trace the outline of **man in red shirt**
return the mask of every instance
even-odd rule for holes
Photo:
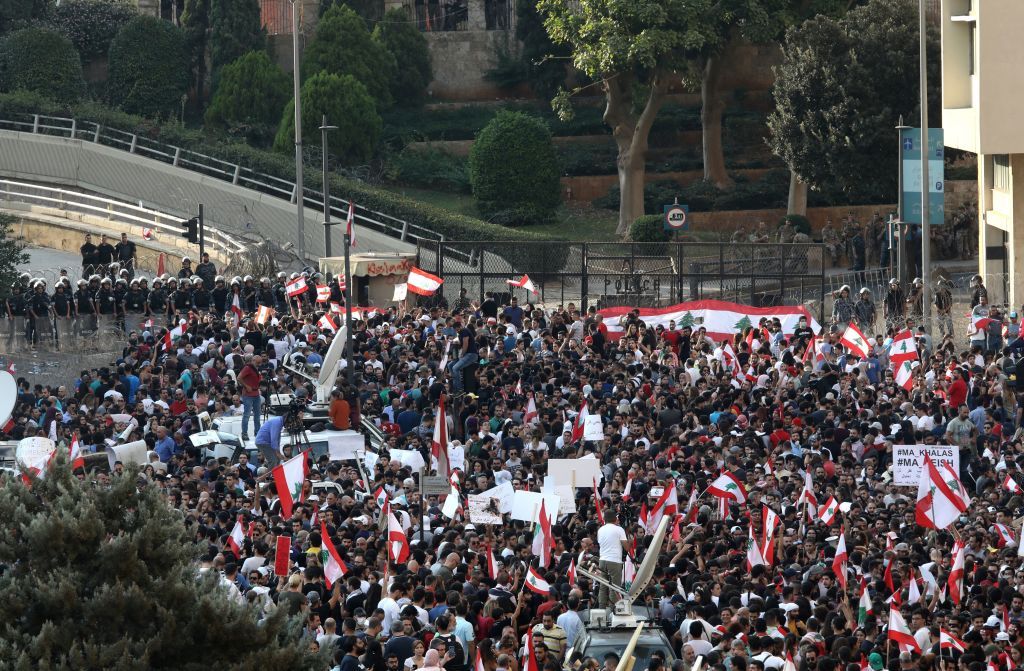
[[[953,369],[952,374],[953,380],[948,389],[948,406],[957,408],[966,402],[968,391],[967,385],[963,378],[962,370],[958,369]]]
[[[249,416],[252,415],[254,426],[254,435],[259,432],[261,424],[260,420],[261,406],[260,384],[262,377],[258,367],[262,361],[260,354],[248,355],[248,360],[237,377],[241,388],[241,394],[243,406],[241,437],[243,441],[248,440],[248,434]]]

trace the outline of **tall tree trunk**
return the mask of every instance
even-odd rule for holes
[[[663,103],[667,87],[662,76],[656,75],[652,78],[648,97],[643,110],[638,117],[633,111],[633,78],[627,75],[616,75],[605,81],[606,105],[604,120],[611,128],[618,150],[617,163],[620,191],[619,219],[615,234],[625,236],[633,222],[644,213],[645,158],[648,147],[648,137],[655,118]]]
[[[787,214],[794,214],[806,216],[807,206],[807,183],[800,180],[795,171],[791,171],[791,180],[789,190],[787,209]]]
[[[725,106],[721,90],[722,68],[723,58],[730,47],[726,46],[722,53],[708,57],[702,72],[701,86],[702,104],[701,116],[702,129],[704,179],[721,188],[729,188],[734,184],[727,172],[722,143],[722,118]]]

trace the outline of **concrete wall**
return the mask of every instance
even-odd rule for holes
[[[430,96],[447,100],[480,100],[504,97],[506,93],[493,83],[484,79],[485,73],[494,67],[499,49],[515,40],[510,31],[466,30],[468,31],[434,32],[425,33],[432,62],[435,79],[427,89]]]
[[[691,213],[688,217],[691,223],[692,230],[718,232],[727,238],[741,224],[749,231],[760,222],[765,221],[772,230],[786,213],[786,209],[776,209]],[[852,212],[859,222],[863,223],[869,221],[872,215],[877,212],[883,215],[896,209],[896,205],[869,205],[867,206],[841,206],[808,208],[807,213],[812,229],[816,234],[823,227],[827,219],[831,219],[835,225],[839,225],[841,218]]]

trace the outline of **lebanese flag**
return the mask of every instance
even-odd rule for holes
[[[893,560],[888,560],[883,576],[883,580],[888,589],[891,594],[896,594],[895,586],[892,574]]]
[[[966,650],[966,646],[965,642],[955,636],[950,632],[944,629],[940,629],[940,649],[954,650],[958,652],[962,653]]]
[[[447,450],[448,444],[447,419],[445,405],[445,396],[443,393],[439,399],[439,404],[431,444],[431,452],[432,456],[437,462],[437,474],[445,477],[449,477],[451,473],[450,465]]]
[[[583,440],[585,421],[589,413],[587,404],[585,400],[573,422],[570,440],[571,443],[575,443]]]
[[[1007,547],[1016,547],[1017,542],[1012,530],[1004,524],[996,523],[993,527],[999,538],[996,546],[1000,549]]]
[[[818,513],[819,519],[827,525],[831,526],[839,511],[839,503],[834,496],[830,496],[829,500],[819,509]]]
[[[511,286],[523,288],[535,295],[539,295],[535,285],[529,277],[525,273],[520,280],[506,280],[506,283]]]
[[[918,353],[912,332],[908,328],[896,334],[896,335],[890,344],[888,352],[891,361],[898,366],[905,361],[911,361],[920,359]]]
[[[914,572],[911,567],[909,574],[908,581],[908,594],[907,599],[908,603],[913,604],[919,602],[921,598],[921,594],[917,580],[914,576]]]
[[[528,400],[524,414],[523,419],[523,425],[530,425],[538,421],[539,415],[533,394],[531,394]]]
[[[792,655],[792,650],[788,649],[786,655],[786,660],[782,668],[782,671],[797,671],[797,668],[794,662]]]
[[[867,358],[870,351],[870,347],[864,335],[854,323],[850,323],[840,339],[840,343],[853,353],[862,358]]]
[[[1007,475],[1002,484],[1004,489],[1012,494],[1017,494],[1021,493],[1022,489],[1010,475]]]
[[[630,473],[627,477],[627,482],[622,493],[621,497],[623,501],[629,501],[630,499],[632,486],[633,482],[633,478]]]
[[[142,235],[145,240],[150,241],[153,237],[153,229],[146,227],[142,228]]]
[[[872,604],[868,590],[866,581],[862,576],[860,589],[858,613],[858,626],[863,627],[866,621],[867,616],[873,614]]]
[[[551,557],[551,547],[553,543],[553,539],[551,529],[551,519],[546,510],[544,500],[542,499],[539,512],[539,520],[534,534],[532,546],[532,553],[539,558],[539,566],[546,569],[550,563]]]
[[[490,579],[495,580],[497,579],[499,568],[498,562],[496,560],[490,545],[485,545],[488,575]]]
[[[623,583],[627,586],[631,585],[635,580],[636,574],[636,568],[631,555],[627,554],[624,560],[623,571]]]
[[[697,517],[699,512],[699,508],[697,502],[697,496],[696,485],[694,485],[691,490],[691,494],[688,501],[686,517],[684,521],[687,525],[697,521]],[[631,484],[632,480],[630,479],[627,483],[627,487]],[[623,496],[623,500],[627,497]]]
[[[534,567],[529,566],[525,581],[525,586],[535,593],[547,596],[551,590],[550,584],[538,573]],[[532,647],[531,645],[531,658],[532,656]]]
[[[948,579],[949,596],[952,598],[954,605],[960,606],[961,598],[961,593],[962,581],[964,576],[965,556],[965,546],[959,543],[955,543],[953,555],[954,559]]]
[[[651,510],[649,515],[648,528],[649,533],[653,533],[657,528],[662,518],[666,516],[672,517],[678,513],[678,498],[676,484],[674,480],[670,480],[668,484],[666,485],[662,494]]]
[[[308,473],[308,468],[305,451],[275,467],[273,471],[273,477],[278,495],[280,500],[283,517],[289,519],[292,515],[293,507],[304,500],[303,485]]]
[[[165,332],[163,341],[164,345],[164,351],[168,351],[172,349],[174,344],[174,341],[182,336],[184,332],[181,323],[179,325]]]
[[[910,631],[903,617],[898,609],[891,606],[890,609],[888,629],[888,639],[896,642],[901,652],[914,652],[921,653],[921,649],[916,640]]]
[[[596,516],[598,521],[602,526],[605,522],[601,505],[601,498],[595,477],[593,484],[593,489],[594,493]]]
[[[817,512],[818,508],[818,501],[814,493],[811,472],[805,470],[804,486],[797,504],[806,503],[808,506],[807,510],[809,518],[814,521],[812,511]]]
[[[542,671],[542,668],[537,659],[534,644],[534,632],[533,627],[529,627],[527,635],[527,650],[526,657],[523,663],[522,671]],[[429,19],[428,21],[428,31],[429,29]]]
[[[325,285],[316,285],[316,291],[317,295],[316,302],[321,303],[325,302],[329,302],[331,294],[331,290],[329,286]]]
[[[237,558],[242,558],[241,548],[245,537],[245,530],[242,521],[242,516],[239,515],[233,528],[227,538],[227,543],[234,553]]]
[[[915,517],[918,524],[926,528],[945,529],[967,510],[971,501],[958,476],[946,462],[937,468],[928,455],[924,454],[925,463],[922,469],[915,509]]]
[[[638,517],[638,523],[642,528],[646,530],[649,517],[648,511],[646,503],[643,503],[639,512]]]
[[[976,334],[987,329],[988,325],[997,320],[986,316],[976,316],[972,315],[972,325],[973,329],[972,334]]]
[[[290,298],[300,295],[307,290],[307,286],[305,278],[302,275],[286,283],[285,287],[287,295]]]
[[[333,314],[344,314],[345,310],[341,304],[334,302],[330,302],[330,312]]]
[[[732,339],[743,327],[738,325],[756,322],[761,318],[780,320],[784,337],[793,335],[802,316],[815,334],[821,332],[821,326],[804,306],[778,306],[762,308],[719,300],[703,300],[686,302],[662,308],[635,308],[631,306],[610,307],[598,311],[608,328],[608,339],[615,342],[624,332],[624,328],[619,322],[619,318],[637,310],[640,318],[653,330],[660,324],[667,330],[670,321],[680,322],[686,317],[686,323],[696,322],[705,328],[708,336],[717,342]]]
[[[73,471],[79,468],[85,469],[85,464],[77,434],[74,434],[69,449],[69,459],[72,471]]]
[[[574,587],[576,583],[576,560],[573,556],[567,571],[567,576],[568,582],[570,587]]]
[[[330,329],[333,332],[337,332],[338,329],[336,324],[331,318],[329,313],[325,313],[317,322],[317,326],[322,330]]]
[[[837,547],[833,561],[832,568],[843,591],[845,592],[847,588],[847,563],[848,557],[845,539],[845,530],[841,528]]]
[[[393,512],[388,512],[388,545],[389,557],[397,564],[404,564],[410,555],[410,545],[407,537],[400,523]]]
[[[746,557],[746,567],[748,572],[755,566],[762,565],[766,565],[762,552],[754,535],[752,526],[748,526],[748,537]]]
[[[378,507],[383,510],[388,501],[389,497],[387,492],[383,486],[380,486],[374,494],[375,501]]]
[[[773,543],[776,528],[779,519],[777,514],[766,505],[762,506],[762,539],[761,544],[765,560],[767,565],[771,566],[774,560]]]
[[[729,470],[723,470],[720,474],[708,487],[706,491],[717,497],[724,499],[732,499],[741,504],[745,504],[747,499],[747,493],[742,483]]]
[[[914,378],[913,380],[914,369],[920,365],[920,362],[915,360],[905,360],[897,367],[896,371],[895,380],[897,384],[909,392],[913,386]]]
[[[243,313],[240,302],[240,294],[233,292],[230,306],[230,310],[236,317],[236,319],[242,319]]]
[[[262,325],[266,323],[275,314],[274,308],[267,306],[260,305],[257,310],[255,319],[257,324]]]
[[[346,234],[349,240],[349,245],[352,247],[356,247],[356,232],[354,226],[355,217],[354,210],[355,205],[353,201],[350,201],[346,222]]]
[[[407,281],[407,290],[418,295],[425,296],[433,295],[442,284],[444,280],[414,266],[410,269]]]
[[[325,523],[321,520],[320,527],[323,547],[327,552],[327,556],[326,561],[323,567],[325,579],[328,589],[331,589],[333,584],[342,578],[347,572],[347,566],[341,558],[330,537]]]

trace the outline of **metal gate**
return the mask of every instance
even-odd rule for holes
[[[691,300],[723,300],[756,306],[805,305],[822,316],[825,287],[824,246],[819,244],[736,244],[725,242],[618,243],[518,242],[443,242],[418,244],[418,267],[444,278],[443,296],[452,303],[464,288],[469,299],[476,299],[491,291],[502,298],[517,290],[521,299],[553,305],[573,303],[584,310],[593,304],[599,308],[615,306],[660,307]],[[527,274],[539,290],[536,298],[509,285],[508,280],[517,280]]]

